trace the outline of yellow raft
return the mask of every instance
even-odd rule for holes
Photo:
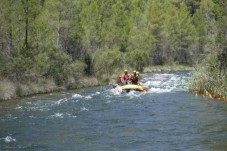
[[[131,91],[129,90],[143,91],[148,91],[148,88],[144,86],[140,85],[134,85],[131,84],[127,85],[121,86],[122,90]]]

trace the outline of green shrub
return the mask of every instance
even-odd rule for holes
[[[149,61],[149,56],[147,52],[145,51],[137,50],[133,50],[135,51],[130,51],[126,53],[126,56],[127,62],[130,66],[139,71],[143,71],[144,67],[146,67],[148,65]]]
[[[99,51],[94,55],[95,59],[95,66],[94,70],[96,75],[107,74],[108,76],[114,73],[118,68],[122,68],[123,67],[125,62],[124,61],[124,57],[123,53],[117,50],[109,50],[105,51]]]

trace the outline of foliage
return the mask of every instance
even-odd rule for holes
[[[215,63],[219,64],[222,73],[226,69],[222,67],[227,64],[225,58],[226,50],[227,5],[225,0],[145,0],[147,1],[135,0],[128,1],[122,0],[110,0],[106,1],[94,0],[50,0],[46,1],[28,0],[0,0],[0,75],[1,79],[6,78],[19,84],[24,82],[28,82],[40,83],[41,79],[51,79],[59,86],[73,87],[74,84],[85,75],[89,77],[102,75],[108,82],[108,77],[121,68],[134,68],[141,71],[147,66],[158,65],[193,65],[199,63],[210,53],[214,51],[219,51],[218,58]]]
[[[148,60],[149,62],[149,58],[147,52],[138,50],[133,50],[135,51],[130,51],[126,53],[126,59],[129,65],[138,71],[141,71],[142,72],[145,66],[146,68],[147,64]]]
[[[225,100],[227,100],[227,76],[226,71],[227,59],[227,47],[226,34],[227,28],[226,24],[227,10],[227,2],[223,0],[218,1],[216,0],[210,1],[212,0],[203,0],[201,3],[201,7],[197,14],[194,21],[202,24],[197,26],[199,37],[199,41],[201,47],[206,46],[206,48],[209,51],[214,51],[200,64],[198,69],[193,73],[193,79],[190,88],[193,91],[200,94],[204,94],[213,97]],[[205,40],[210,40],[207,42],[212,43],[213,46],[205,44]],[[207,32],[207,37],[202,37],[206,34]],[[207,51],[203,48],[202,51]]]
[[[109,75],[113,74],[113,73],[117,68],[122,67],[123,67],[124,55],[122,55],[123,53],[117,50],[110,50],[108,51],[97,51],[94,57],[95,57],[96,62],[95,60],[94,74],[99,75],[105,74]]]

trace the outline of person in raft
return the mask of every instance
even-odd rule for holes
[[[135,71],[133,71],[133,74],[130,78],[130,79],[132,83],[132,84],[137,85],[138,85],[139,81],[139,73]]]
[[[121,83],[124,85],[130,84],[129,83],[129,77],[127,69],[126,70],[125,68],[124,73],[123,75],[119,77],[121,79]]]

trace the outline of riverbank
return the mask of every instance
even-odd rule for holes
[[[53,79],[40,79],[35,82],[28,81],[24,82],[14,82],[8,79],[4,79],[0,81],[0,100],[8,100],[26,97],[40,94],[44,94],[66,90],[78,89],[88,87],[99,86],[101,85],[112,84],[116,83],[116,80],[118,76],[119,76],[121,72],[117,70],[117,73],[112,75],[111,77],[105,76],[107,75],[98,78],[94,76],[92,77],[86,77],[80,78],[79,82],[76,82],[73,78],[70,80],[65,84],[59,87]],[[173,66],[151,66],[144,68],[144,73],[152,72],[169,71],[176,71],[191,70],[194,68],[186,66],[175,65]],[[129,71],[134,71],[131,69],[129,69]]]
[[[205,71],[204,69],[199,69],[201,70],[195,71],[193,73],[192,80],[190,85],[189,87],[189,91],[197,95],[202,95],[207,96],[212,99],[216,99],[220,100],[227,101],[227,75],[226,75],[223,73],[214,72],[210,73],[209,71]]]
[[[220,73],[219,69],[218,69],[216,64],[210,65],[214,68],[211,70],[208,68],[211,67],[203,64],[195,68],[193,67],[179,65],[167,66],[154,66],[146,67],[144,70],[145,73],[153,72],[172,71],[193,71],[192,78],[192,79],[189,86],[189,90],[190,92],[195,94],[196,95],[203,95],[208,97],[212,99],[215,99],[227,101],[227,75],[224,73]]]
[[[227,101],[227,76],[226,71],[221,70],[219,64],[218,59],[218,55],[216,54],[211,54],[199,65],[196,67],[193,73],[192,78],[191,84],[189,86],[189,91],[196,94],[197,95],[204,95],[209,97],[210,98],[222,100]]]
[[[101,79],[101,83],[96,77],[85,77],[85,78],[78,80],[81,82],[76,82],[73,80],[69,83],[62,86],[57,86],[55,82],[51,79],[43,79],[36,82],[18,82],[16,83],[7,79],[2,79],[4,80],[0,81],[0,100],[9,100],[26,97],[41,94],[45,94],[55,92],[59,92],[65,90],[78,89],[88,87],[98,86],[106,84],[106,82],[102,80]]]

